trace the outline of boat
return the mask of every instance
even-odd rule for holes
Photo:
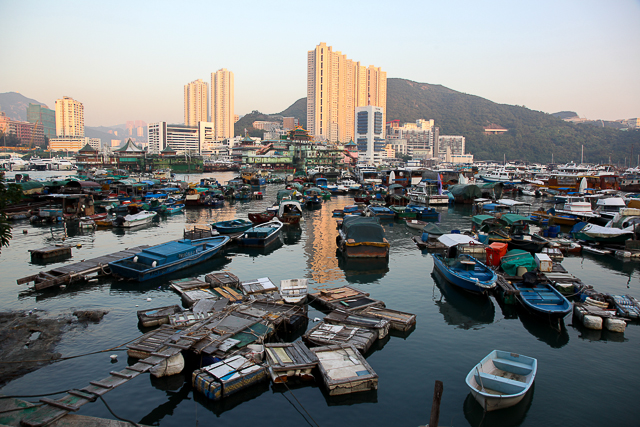
[[[507,351],[493,350],[470,370],[466,378],[466,383],[470,390],[472,395],[485,411],[492,411],[514,406],[522,400],[534,382],[537,370],[537,359]]]
[[[632,230],[601,226],[595,224],[591,224],[583,222],[579,222],[571,229],[571,235],[576,239],[591,243],[598,243],[613,244],[620,243],[624,244],[625,241],[633,237],[634,233]]]
[[[321,188],[315,187],[311,187],[304,190],[303,197],[304,202],[307,208],[311,208],[318,207],[322,205],[324,192]]]
[[[382,219],[394,219],[396,213],[389,208],[384,206],[368,205],[363,212],[364,216],[369,217],[374,217]]]
[[[418,230],[422,231],[424,228],[428,223],[423,221],[414,219],[411,219],[406,221],[406,223],[407,227]]]
[[[510,235],[511,240],[508,243],[510,249],[521,249],[533,253],[539,253],[543,248],[549,244],[548,240],[538,235],[524,232],[517,232]]]
[[[252,386],[261,382],[269,379],[267,368],[261,364],[255,362],[241,355],[235,355],[192,372],[192,387],[197,391],[203,394],[209,399],[216,401]]]
[[[434,269],[438,271],[448,282],[455,286],[474,293],[485,294],[496,286],[497,274],[483,263],[471,256],[466,254],[460,254],[452,258],[445,257],[440,254],[432,254],[434,261]]]
[[[299,224],[302,218],[302,207],[298,201],[290,200],[285,200],[280,203],[278,210],[277,217],[282,223],[291,225],[295,225]]]
[[[151,223],[152,220],[157,216],[157,212],[147,211],[141,211],[135,214],[131,214],[124,216],[117,216],[113,223],[114,227],[127,228],[131,228]]]
[[[180,313],[184,310],[178,305],[171,305],[173,306],[168,306],[137,311],[137,315],[140,323],[143,327],[151,327],[169,323],[169,316],[175,314]]]
[[[432,236],[436,237],[441,236],[447,233],[448,232],[444,230],[436,224],[431,223],[427,223],[423,229],[422,231],[428,233],[430,237],[431,236]]]
[[[109,267],[115,275],[126,278],[136,280],[141,282],[177,271],[207,260],[216,255],[221,248],[229,242],[230,238],[226,235],[194,240],[184,239],[165,243],[144,249],[136,255],[120,260],[109,263]]]
[[[395,218],[402,219],[407,219],[405,218],[414,219],[417,217],[417,212],[407,209],[406,206],[394,205],[392,205],[388,208],[390,209],[394,212],[395,216]]]
[[[276,219],[275,219],[266,223],[256,225],[246,230],[242,236],[240,236],[239,241],[243,246],[254,247],[265,247],[277,240],[280,235],[281,230],[283,226],[283,223]]]
[[[216,230],[221,234],[230,234],[243,232],[249,229],[254,225],[251,221],[243,219],[233,219],[235,220],[221,221],[211,224],[212,229]]]
[[[547,283],[537,282],[531,283],[526,281],[526,275],[535,273],[525,273],[523,282],[512,282],[513,286],[519,291],[517,297],[523,307],[533,314],[552,319],[561,319],[571,312],[572,308],[572,304],[557,290],[551,285]]]
[[[164,213],[169,215],[181,212],[184,209],[185,205],[183,204],[172,204],[174,205],[167,206],[164,212]]]
[[[427,207],[416,205],[407,205],[406,208],[407,211],[412,211],[416,213],[416,217],[422,220],[431,221],[439,221],[440,214],[435,208],[431,207]]]
[[[504,169],[497,169],[481,175],[480,176],[481,179],[486,182],[501,182],[520,183],[521,180],[515,176],[515,172]]]
[[[254,224],[260,224],[268,222],[272,220],[276,215],[276,210],[267,209],[267,210],[261,212],[253,213],[248,213],[248,219]]]
[[[640,318],[640,304],[637,299],[632,296],[628,295],[611,295],[607,294],[608,299],[610,299],[616,309],[617,314],[623,317],[636,320]]]
[[[350,258],[388,258],[390,245],[385,236],[384,230],[377,218],[373,218],[358,216],[346,216],[339,227],[336,239],[336,245],[343,255]]]
[[[288,279],[280,281],[280,293],[285,303],[292,304],[304,304],[307,298],[308,288],[308,279]]]

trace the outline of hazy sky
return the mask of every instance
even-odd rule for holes
[[[235,73],[235,112],[240,115],[256,110],[267,113],[278,113],[306,94],[306,53],[322,41],[356,61],[383,68],[388,76],[435,84],[502,103],[515,104],[551,113],[564,110],[576,111],[581,117],[610,120],[640,116],[640,0],[432,1],[226,1],[134,1],[0,0],[0,59],[0,92],[15,91],[53,107],[56,99],[67,95],[85,104],[85,123],[90,126],[121,124],[128,120],[183,122],[183,85],[199,78],[210,83],[210,73],[224,67]]]

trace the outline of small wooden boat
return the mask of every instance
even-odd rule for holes
[[[523,306],[526,309],[533,314],[546,318],[557,319],[561,319],[571,312],[572,308],[572,304],[557,290],[551,285],[547,283],[540,283],[528,284],[524,282],[512,282],[513,286],[520,292],[517,296],[518,300]]]
[[[287,279],[285,280],[281,280],[280,287],[280,293],[283,299],[286,303],[293,304],[302,304],[306,301],[307,297],[308,289],[308,279]]]
[[[228,236],[217,236],[214,237],[196,240],[189,240],[185,239],[166,243],[146,248],[136,255],[131,257],[109,263],[109,267],[115,275],[139,281],[144,281],[171,273],[210,259],[230,240]]]
[[[336,239],[336,245],[345,257],[364,258],[384,258],[388,256],[390,247],[389,243],[385,237],[384,229],[379,223],[377,218],[371,218],[356,216],[346,216],[340,225]]]
[[[420,220],[415,219],[411,219],[406,221],[406,223],[407,227],[418,230],[422,231],[424,228],[428,223]]]
[[[415,212],[418,218],[422,220],[431,221],[438,221],[440,217],[440,214],[435,208],[416,205],[406,205],[407,210]]]
[[[439,254],[432,254],[434,261],[434,267],[450,284],[475,293],[484,294],[496,286],[497,276],[495,272],[472,256],[465,254],[461,254],[454,258],[447,258]]]
[[[270,221],[275,217],[276,213],[276,211],[270,210],[265,210],[265,211],[254,213],[248,213],[248,217],[250,221],[254,224],[262,224]]]
[[[169,316],[178,313],[182,313],[182,308],[178,305],[171,305],[173,306],[168,306],[137,311],[137,315],[140,323],[143,327],[151,327],[169,323]]]
[[[388,208],[390,209],[394,212],[395,216],[395,218],[402,219],[407,219],[405,218],[414,219],[417,217],[417,212],[414,211],[406,208],[406,206],[398,205],[393,205]]]
[[[429,236],[433,236],[435,237],[447,234],[447,231],[443,229],[436,224],[431,223],[427,223],[423,228],[423,232],[425,232],[429,234]]]
[[[157,212],[147,211],[140,211],[139,213],[122,216],[118,216],[113,222],[114,227],[126,228],[131,228],[151,223],[152,220],[157,216]]]
[[[269,366],[268,370],[273,382],[277,384],[287,382],[289,376],[297,376],[304,380],[314,380],[312,369],[317,366],[319,361],[315,353],[311,352],[302,341],[298,341],[291,343],[277,343],[265,344],[265,350],[267,362]]]
[[[175,204],[171,205],[168,205],[164,211],[164,213],[170,215],[182,212],[185,206],[184,204]]]
[[[280,203],[277,215],[277,217],[283,224],[294,225],[299,224],[302,218],[302,209],[300,204],[298,201],[290,200],[285,200]]]
[[[510,407],[515,405],[521,401],[534,382],[537,371],[537,359],[515,353],[498,350],[494,350],[474,366],[466,377],[466,383],[473,396],[486,411],[492,411]]]
[[[113,227],[113,220],[111,219],[103,219],[101,220],[96,220],[95,222],[97,227],[100,228],[106,228]]]
[[[243,232],[247,230],[253,226],[253,223],[251,221],[243,219],[233,219],[235,220],[221,221],[211,224],[212,228],[217,230],[221,234],[230,234]]]
[[[279,238],[283,223],[276,219],[266,223],[255,225],[245,231],[243,235],[238,238],[241,245],[249,247],[265,247],[274,242]]]

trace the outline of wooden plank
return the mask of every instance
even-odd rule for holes
[[[71,411],[75,412],[80,408],[77,406],[73,406],[44,397],[39,400],[40,401],[47,404],[67,411]]]

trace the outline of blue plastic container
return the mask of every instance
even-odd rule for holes
[[[548,237],[553,238],[557,237],[560,231],[560,226],[549,226],[548,233]]]

